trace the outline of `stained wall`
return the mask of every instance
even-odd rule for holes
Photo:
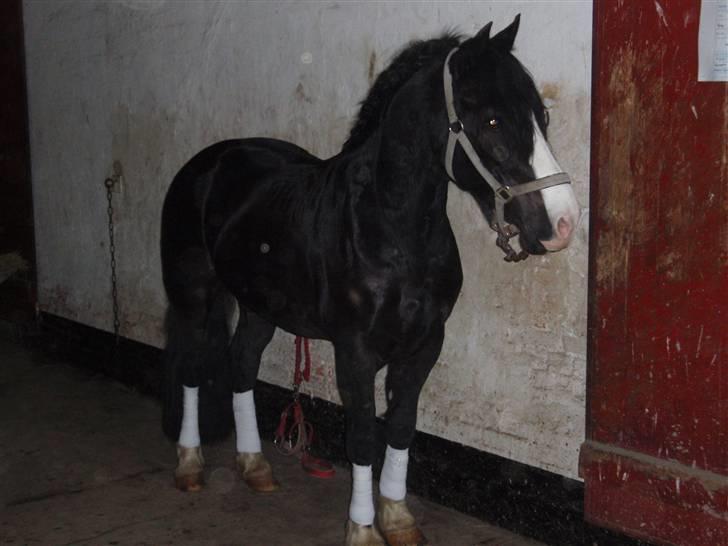
[[[121,335],[157,346],[164,345],[163,318],[165,306],[158,249],[160,208],[166,188],[177,170],[194,152],[219,139],[265,135],[290,140],[325,158],[337,152],[372,80],[403,44],[453,28],[470,35],[492,19],[496,30],[523,14],[515,53],[532,73],[551,110],[550,140],[563,168],[571,174],[580,204],[588,204],[588,175],[591,55],[591,2],[173,2],[163,0],[59,3],[28,0],[24,2],[32,166],[38,264],[40,309],[109,331],[112,326],[107,200],[103,183],[118,160],[125,174],[122,191],[113,195]],[[561,253],[507,265],[471,197],[451,188],[448,210],[462,255],[465,279],[461,297],[449,322],[444,350],[422,396],[418,426],[423,431],[565,475],[576,478],[578,449],[584,435],[586,326],[587,208],[572,247]],[[279,332],[264,356],[261,379],[281,385],[290,385],[292,373],[292,336]],[[315,341],[312,394],[337,402],[331,346]],[[385,411],[382,396],[377,410]]]

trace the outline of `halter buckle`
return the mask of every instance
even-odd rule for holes
[[[505,203],[509,202],[513,197],[513,195],[510,190],[509,186],[501,186],[494,190],[497,197],[501,199]]]

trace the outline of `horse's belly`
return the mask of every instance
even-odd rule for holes
[[[310,275],[294,252],[289,251],[273,242],[250,240],[241,244],[237,252],[233,252],[225,259],[219,257],[215,264],[216,271],[220,279],[242,305],[279,327],[297,335],[314,338],[325,338],[324,328],[319,316],[317,298]]]

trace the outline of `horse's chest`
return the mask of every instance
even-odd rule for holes
[[[366,307],[359,331],[367,332],[368,343],[380,356],[385,361],[402,357],[415,351],[428,337],[430,333],[440,328],[453,304],[439,297],[425,286],[414,286],[406,284],[388,286],[383,290],[381,285],[369,295],[375,303]]]
[[[458,295],[462,279],[458,260],[447,264],[424,262],[417,267],[404,270],[386,268],[376,271],[358,272],[351,276],[339,301],[331,302],[340,310],[341,324],[345,327],[352,327],[369,332],[370,338],[382,354],[393,354],[418,345],[435,329],[443,325],[450,313]]]

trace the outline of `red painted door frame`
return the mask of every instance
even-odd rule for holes
[[[594,523],[661,544],[728,546],[728,374],[726,356],[728,336],[728,83],[697,81],[699,0],[600,0],[594,6],[594,79],[593,88],[587,406],[587,439],[581,450],[580,472],[585,481],[585,516]]]

